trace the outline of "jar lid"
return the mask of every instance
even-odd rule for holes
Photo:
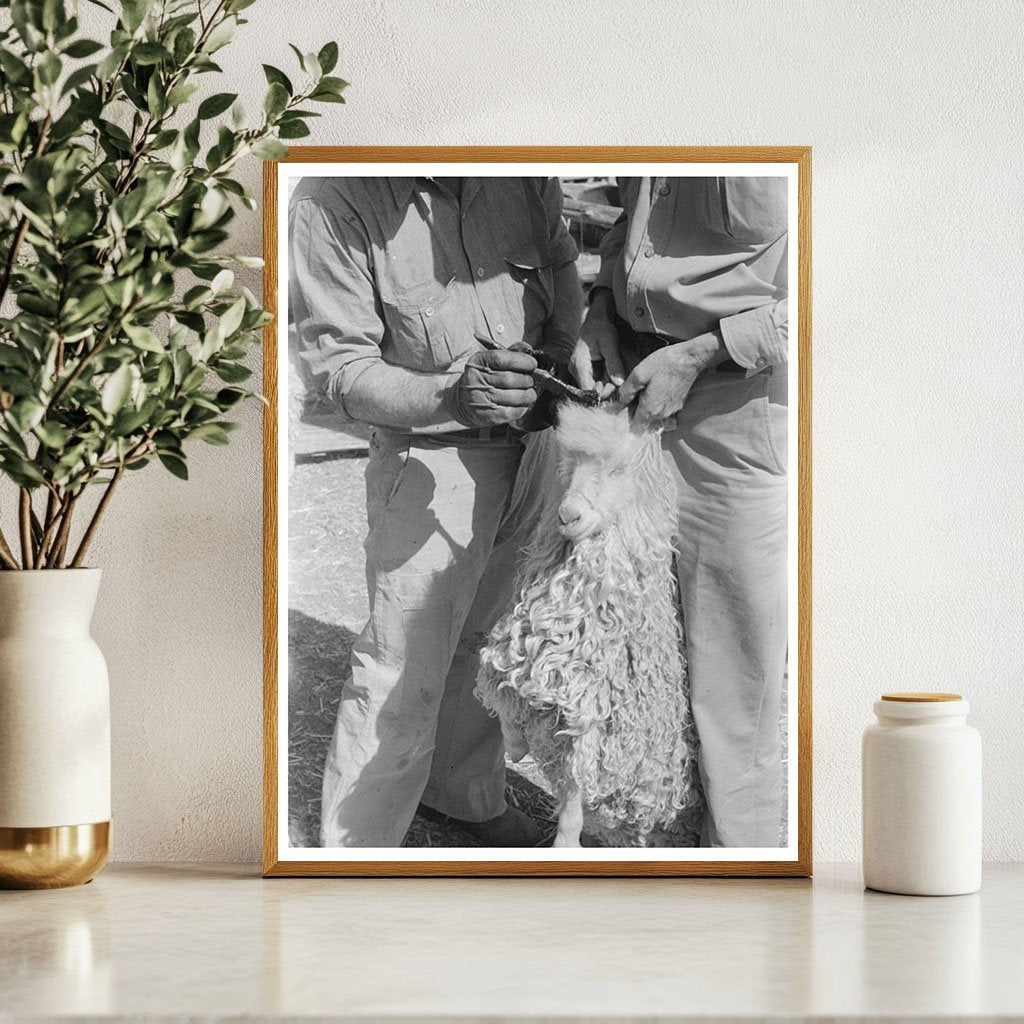
[[[958,716],[966,716],[969,712],[969,703],[959,695],[950,693],[892,693],[883,695],[881,699],[874,702],[874,713],[889,720],[896,719],[931,719]]]
[[[886,701],[920,703],[959,701],[963,699],[961,695],[953,693],[937,692],[897,692],[881,694],[881,700]]]

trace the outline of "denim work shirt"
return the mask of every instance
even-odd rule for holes
[[[561,324],[555,302],[554,271],[577,258],[577,250],[561,219],[562,195],[555,178],[467,178],[462,180],[461,197],[433,178],[309,178],[299,181],[289,204],[290,310],[299,334],[299,357],[304,361],[308,385],[344,405],[345,393],[365,370],[379,361],[426,373],[456,371],[481,344],[474,337],[481,334],[503,347],[522,341],[535,348],[545,344],[573,344],[579,324]]]
[[[601,243],[601,269],[594,286],[612,289],[618,314],[636,330],[684,341],[719,328],[731,358],[751,374],[788,361],[788,180],[782,177],[619,178],[620,197],[625,213]]]

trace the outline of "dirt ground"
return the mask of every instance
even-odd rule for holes
[[[362,544],[366,529],[364,499],[365,449],[300,456],[292,474],[289,491],[289,654],[289,843],[295,847],[319,846],[321,775],[342,689],[350,673],[349,658],[353,642],[368,616]],[[528,760],[508,768],[507,800],[547,826],[547,843],[554,834],[553,805],[542,777]],[[403,845],[417,847],[480,845],[473,838],[451,823],[431,822],[416,816]],[[657,838],[657,845],[684,847],[697,845],[700,810],[680,821],[671,833]]]

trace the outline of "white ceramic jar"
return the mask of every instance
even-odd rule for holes
[[[979,733],[967,724],[968,702],[955,694],[927,693],[885,694],[873,707],[878,720],[865,730],[862,748],[863,843],[863,881],[868,888],[911,895],[956,895],[977,892],[981,883],[981,743]]]

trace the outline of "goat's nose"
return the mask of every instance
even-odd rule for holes
[[[560,523],[564,526],[568,526],[578,522],[581,517],[581,513],[578,507],[566,502],[559,507],[558,516]]]

